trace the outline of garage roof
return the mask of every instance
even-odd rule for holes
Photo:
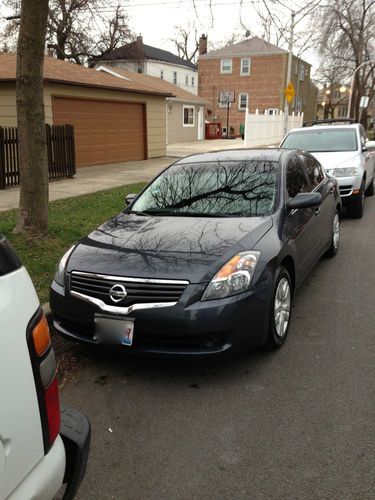
[[[191,103],[203,104],[201,105],[207,104],[208,101],[165,80],[160,79],[160,78],[132,72],[116,67],[101,65],[96,69],[99,71],[108,71],[109,73],[116,74],[120,77],[128,79],[131,81],[137,82],[150,87],[158,91],[173,94],[176,99]]]
[[[157,89],[133,79],[119,78],[115,76],[69,62],[60,60],[52,57],[45,57],[44,64],[44,81],[69,85],[100,88],[138,93],[157,95],[165,97],[174,97],[174,93]],[[12,53],[0,53],[0,81],[16,81],[16,54]]]

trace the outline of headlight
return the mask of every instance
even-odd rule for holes
[[[59,263],[58,268],[54,277],[54,281],[58,283],[59,285],[64,286],[64,272],[67,261],[70,255],[75,247],[75,245],[73,245],[64,255],[61,259]]]
[[[342,168],[335,168],[333,175],[336,177],[341,177],[356,176],[358,173],[358,169],[355,167],[344,167]]]
[[[208,285],[201,299],[203,301],[223,298],[243,292],[250,288],[251,280],[255,270],[256,265],[260,256],[260,251],[248,251],[246,252],[240,252],[229,260],[215,275]]]

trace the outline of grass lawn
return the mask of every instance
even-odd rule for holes
[[[72,198],[54,201],[49,204],[49,234],[47,238],[36,240],[12,233],[16,221],[17,209],[5,212],[0,212],[0,231],[7,237],[28,270],[38,293],[41,303],[48,302],[49,288],[60,259],[65,252],[71,245],[124,208],[124,198],[128,193],[139,192],[146,183],[139,183]]]

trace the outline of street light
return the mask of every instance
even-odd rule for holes
[[[347,118],[350,118],[351,112],[352,95],[353,93],[354,79],[357,72],[360,68],[367,64],[374,63],[375,63],[375,59],[371,59],[371,60],[366,61],[361,64],[357,67],[353,73],[351,80],[350,91],[349,98],[349,102],[348,109]]]

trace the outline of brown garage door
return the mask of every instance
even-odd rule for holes
[[[53,118],[54,124],[73,124],[75,131],[76,158],[77,166],[112,163],[134,160],[141,160],[146,158],[145,121],[144,104],[88,99],[53,97]]]

